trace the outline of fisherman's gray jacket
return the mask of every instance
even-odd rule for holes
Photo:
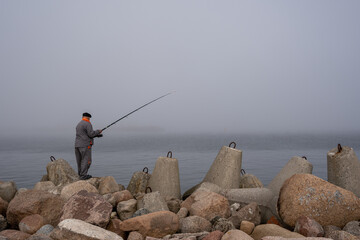
[[[96,130],[94,131],[90,122],[91,121],[81,120],[76,127],[76,134],[75,143],[75,147],[84,147],[91,148],[91,145],[95,144],[93,138],[100,134],[100,130]]]

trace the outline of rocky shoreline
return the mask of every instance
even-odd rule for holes
[[[169,152],[167,157],[159,158],[151,175],[146,168],[141,172],[135,172],[127,187],[117,183],[113,176],[97,177],[86,180],[79,180],[78,176],[65,159],[52,160],[46,167],[47,173],[32,189],[17,189],[15,182],[0,182],[0,240],[59,240],[64,239],[75,240],[115,240],[119,239],[138,240],[152,239],[215,240],[249,239],[260,240],[301,239],[360,239],[360,163],[352,148],[338,146],[327,153],[329,182],[312,175],[313,165],[304,157],[292,157],[266,188],[255,175],[247,174],[241,169],[242,151],[235,149],[236,144],[232,143],[227,147],[222,147],[203,181],[187,191],[181,197],[178,164]]]

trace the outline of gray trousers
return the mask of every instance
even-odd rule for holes
[[[80,176],[80,180],[81,179],[85,178],[87,174],[90,167],[92,161],[91,158],[91,147],[90,149],[86,147],[76,147],[75,149],[75,153],[78,169],[78,175]]]

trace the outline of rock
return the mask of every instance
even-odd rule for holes
[[[181,204],[181,207],[184,207],[188,209],[191,216],[200,216],[210,221],[217,216],[227,218],[230,216],[230,212],[228,200],[224,197],[216,193],[200,190],[202,191],[196,191]]]
[[[206,232],[192,233],[178,233],[170,235],[163,237],[164,240],[170,240],[181,239],[181,240],[194,237],[198,239],[201,239],[210,233],[208,232],[204,231]]]
[[[31,235],[37,232],[44,224],[44,218],[38,214],[33,214],[35,215],[30,215],[25,217],[20,221],[19,226],[20,231],[27,233]]]
[[[328,236],[332,233],[330,232],[337,231],[341,231],[342,229],[336,226],[330,225],[325,226],[323,227],[324,231],[324,237],[327,238],[328,238]]]
[[[266,236],[268,237],[264,237],[260,240],[333,240],[329,238],[315,237],[305,237],[299,238],[301,237],[295,238],[287,238],[276,236]]]
[[[278,204],[278,208],[279,214],[283,221],[293,228],[297,219],[304,215],[314,219],[316,221],[322,226],[329,225],[334,225],[342,228],[347,222],[360,219],[360,200],[354,193],[336,186],[313,175],[309,174],[295,174],[285,182],[280,192]]]
[[[141,208],[145,208],[150,211],[148,212],[165,211],[169,211],[169,210],[166,203],[164,199],[160,194],[159,192],[153,192],[151,193],[145,194],[145,196],[140,200],[141,202],[140,206],[144,206]]]
[[[66,219],[61,221],[51,234],[50,237],[56,240],[65,240],[63,239],[70,240],[123,240],[123,238],[116,234],[112,232],[77,219]]]
[[[0,232],[0,237],[5,237],[5,239],[10,240],[24,240],[28,239],[31,235],[17,230],[12,230],[8,229]]]
[[[250,236],[254,239],[257,240],[261,240],[263,237],[268,236],[278,236],[286,238],[303,238],[304,236],[298,233],[292,232],[286,229],[274,224],[264,224],[256,226],[253,232]]]
[[[360,221],[352,221],[350,222],[349,222],[344,226],[343,231],[345,231],[355,236],[356,236],[360,237]]]
[[[40,182],[49,181],[47,174],[45,175],[43,175],[40,181]]]
[[[29,240],[54,240],[48,236],[42,235],[33,235],[30,237],[26,239]]]
[[[119,202],[117,206],[117,212],[121,220],[125,220],[131,218],[136,211],[137,203],[138,202],[134,199],[130,199],[130,200]]]
[[[246,240],[254,240],[253,238],[248,235],[244,232],[240,230],[231,230],[226,233],[225,233],[221,239],[222,240],[239,240],[237,239]]]
[[[55,186],[53,182],[49,181],[42,181],[37,183],[36,183],[33,189],[34,190],[38,190],[47,191],[49,192],[55,188]]]
[[[17,191],[17,189],[16,184],[12,181],[8,182],[1,182],[0,185],[0,197],[4,200],[8,202],[10,202],[14,197]]]
[[[188,216],[188,212],[189,212],[187,208],[184,207],[180,208],[180,209],[177,214],[179,218],[180,219],[184,218]]]
[[[218,230],[224,233],[225,233],[230,230],[235,229],[235,228],[232,222],[227,219],[223,218],[216,217],[211,221],[212,225],[212,229],[210,230],[214,231]]]
[[[246,234],[251,235],[255,227],[255,224],[252,222],[251,222],[244,220],[245,221],[241,221],[240,228],[240,230],[244,231]]]
[[[237,211],[232,213],[232,215],[229,219],[234,225],[237,230],[240,226],[240,223],[245,220],[254,223],[255,225],[259,225],[261,222],[260,208],[259,207],[256,202],[253,202],[249,204]]]
[[[7,221],[3,215],[0,215],[0,231],[2,231],[6,229],[7,227]]]
[[[23,188],[19,188],[16,193],[15,196],[21,193],[28,191],[30,189]]]
[[[73,183],[71,183],[65,186],[61,191],[61,195],[64,199],[68,200],[70,197],[79,192],[83,190],[84,190],[90,193],[98,193],[98,190],[92,185],[86,181],[82,180],[81,180]]]
[[[122,201],[126,201],[132,199],[133,199],[133,197],[131,193],[127,190],[123,190],[125,191],[121,191],[113,193],[113,198],[114,196],[116,205],[120,202]]]
[[[5,217],[6,213],[8,206],[8,202],[4,200],[0,197],[0,215],[4,215]]]
[[[359,240],[359,237],[353,235],[345,231],[336,230],[334,231],[333,231],[327,236],[329,239],[338,240]]]
[[[82,190],[71,197],[66,203],[63,208],[63,214],[61,217],[61,221],[72,218],[73,219],[78,219],[86,222],[100,227],[105,228],[109,221],[112,210],[112,205],[105,201],[101,195],[94,193],[90,193],[84,190]]]
[[[261,181],[255,176],[251,174],[243,174],[245,175],[241,176],[240,181],[239,188],[260,188],[264,187]]]
[[[116,207],[117,206],[115,197],[110,193],[106,194],[104,194],[103,197],[106,201],[110,203],[113,207]]]
[[[181,203],[179,199],[168,199],[170,200],[166,200],[166,203],[168,207],[169,211],[174,212],[172,213],[177,213],[180,209],[180,205]]]
[[[144,172],[135,172],[132,177],[127,187],[127,189],[132,195],[136,195],[138,193],[145,193],[147,186],[148,188],[148,183],[151,176],[151,175],[143,171]]]
[[[142,216],[143,215],[151,213],[147,210],[148,209],[142,208],[140,209],[139,209],[134,213],[132,217]]]
[[[78,174],[74,171],[67,161],[63,159],[58,159],[54,161],[47,164],[47,173],[49,181],[51,181],[57,186],[61,184],[63,185],[74,182],[78,180],[79,180]]]
[[[179,220],[176,214],[169,211],[160,211],[133,218],[123,221],[120,225],[120,229],[124,231],[136,231],[140,232],[144,236],[157,237],[161,238],[167,235],[176,233],[179,228]]]
[[[41,215],[44,219],[45,224],[57,225],[59,222],[62,210],[62,209],[66,201],[58,195],[52,194],[45,191],[33,190],[29,190],[16,196],[9,204],[7,212],[7,220],[9,224],[12,228],[17,228],[20,221],[25,217],[30,215],[37,214]]]
[[[128,240],[143,240],[144,238],[141,233],[134,231],[130,233],[127,239]]]
[[[119,191],[119,187],[114,177],[110,176],[105,177],[101,178],[99,186],[99,193],[102,195],[109,193],[114,193]]]
[[[85,180],[87,182],[94,186],[97,190],[98,189],[100,184],[101,178],[97,177],[92,177],[92,178]]]
[[[212,227],[211,223],[207,220],[201,217],[197,216],[189,216],[191,217],[187,217],[180,220],[180,232],[183,233],[193,233],[205,231],[211,231],[211,227]]]
[[[223,232],[216,230],[218,231],[214,231],[210,233],[203,238],[201,239],[204,240],[221,240],[221,239],[224,234]]]
[[[119,184],[118,183],[119,189],[119,191],[123,191],[126,190],[124,186],[125,185]]]
[[[321,225],[315,221],[315,220],[305,216],[302,216],[298,218],[295,225],[294,232],[300,233],[301,234],[306,237],[323,237],[324,235],[324,231]]]
[[[113,232],[125,239],[126,237],[126,236],[125,232],[120,229],[120,225],[122,221],[118,219],[111,219],[108,224],[106,228],[106,230]]]
[[[203,182],[198,185],[197,185],[195,190],[194,191],[194,192],[200,190],[205,190],[220,194],[222,193],[222,188],[217,185],[213,183],[207,182]]]
[[[44,225],[35,233],[38,235],[50,236],[50,234],[54,229],[54,227],[52,225],[48,224]]]

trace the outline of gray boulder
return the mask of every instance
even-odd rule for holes
[[[98,192],[102,195],[109,193],[114,193],[119,191],[119,186],[116,181],[114,177],[110,176],[105,177],[101,178],[98,190],[100,191]]]
[[[140,208],[146,208],[150,212],[165,211],[169,211],[169,209],[164,199],[160,194],[158,191],[150,193],[146,194],[145,194],[143,198],[138,201],[142,201],[141,202],[140,204],[138,202],[138,209],[140,205]]]
[[[344,226],[343,231],[345,231],[355,236],[356,236],[360,237],[360,221],[352,221],[350,222],[349,222]]]
[[[192,216],[181,219],[180,220],[180,232],[185,233],[195,233],[205,231],[211,231],[211,228],[212,226],[210,222],[204,218],[197,216]]]
[[[53,182],[49,181],[43,181],[36,183],[33,189],[34,190],[39,190],[46,191],[50,192],[51,191],[55,188],[55,184]]]
[[[8,182],[0,182],[0,197],[4,200],[8,202],[10,202],[14,197],[17,191],[17,189],[16,184],[12,181]]]
[[[74,171],[67,161],[63,159],[58,159],[54,161],[49,163],[48,164],[46,168],[49,181],[51,181],[57,186],[61,184],[63,185],[74,182],[78,180],[79,180],[78,174]]]
[[[117,206],[117,212],[119,216],[119,218],[123,221],[127,219],[131,218],[136,211],[137,201],[134,199],[130,199],[130,200],[119,202]]]
[[[98,193],[98,190],[91,184],[86,181],[82,180],[72,183],[68,184],[62,188],[61,193],[61,197],[62,197],[67,200],[72,196],[77,193],[83,190],[93,193]]]

